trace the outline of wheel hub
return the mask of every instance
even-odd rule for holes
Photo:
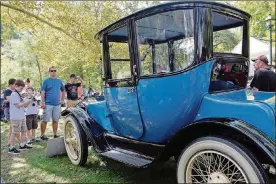
[[[231,183],[228,177],[224,174],[220,172],[215,172],[211,174],[210,175],[208,178],[208,183]]]

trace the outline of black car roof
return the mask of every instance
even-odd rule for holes
[[[108,31],[115,25],[121,22],[123,22],[131,18],[135,18],[136,17],[150,12],[153,10],[157,9],[157,10],[162,8],[163,9],[166,7],[172,7],[182,5],[180,6],[186,7],[184,6],[195,7],[199,6],[201,7],[205,5],[206,6],[216,7],[223,8],[229,12],[236,12],[236,13],[244,16],[246,20],[249,20],[251,17],[252,16],[248,13],[244,11],[229,5],[221,3],[216,2],[204,1],[182,1],[178,2],[175,2],[165,3],[149,7],[138,11],[134,13],[120,19],[116,21],[104,28],[95,35],[95,38],[99,40],[103,33]]]

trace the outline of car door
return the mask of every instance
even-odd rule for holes
[[[212,63],[210,61],[208,64],[194,67],[195,55],[194,22],[193,9],[186,9],[182,10],[175,10],[153,14],[141,18],[136,21],[136,28],[139,39],[137,42],[139,47],[141,65],[140,70],[140,76],[137,89],[140,109],[144,125],[146,130],[141,140],[146,142],[161,143],[168,141],[173,136],[181,129],[192,122],[197,113],[197,110],[203,95],[208,90]]]
[[[106,65],[105,69],[107,73],[107,78],[105,88],[105,94],[110,121],[115,132],[118,135],[132,138],[136,139],[140,138],[143,134],[143,125],[140,114],[139,109],[138,103],[136,86],[134,82],[133,83],[132,59],[129,54],[131,50],[129,46],[129,39],[128,35],[127,26],[125,25],[106,35],[106,38],[104,46],[105,54],[105,59]]]

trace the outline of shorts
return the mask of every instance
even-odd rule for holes
[[[37,129],[38,125],[38,121],[37,116],[36,114],[32,115],[26,115],[26,125],[28,130],[35,129]]]
[[[46,107],[43,111],[43,115],[42,120],[44,122],[49,122],[50,120],[51,119],[53,120],[51,121],[58,122],[60,118],[61,109],[61,106],[59,105],[55,106],[51,105],[46,105]]]
[[[77,100],[67,100],[67,108],[73,107],[77,107],[75,106],[77,105],[79,101]]]
[[[19,133],[27,131],[27,128],[25,119],[23,120],[11,120],[11,126],[13,135],[14,134],[19,134]]]
[[[11,120],[10,119],[10,108],[5,107],[4,110],[4,114],[7,121]]]

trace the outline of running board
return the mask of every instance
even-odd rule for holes
[[[115,160],[133,167],[142,168],[146,167],[153,162],[153,158],[147,157],[145,157],[133,152],[122,150],[109,150],[111,151],[107,151],[99,154],[101,155]]]

